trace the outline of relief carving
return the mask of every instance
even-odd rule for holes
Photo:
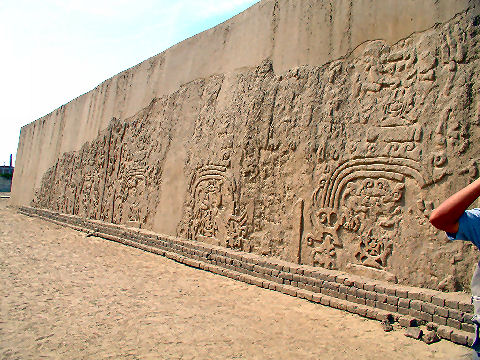
[[[245,210],[240,211],[236,194],[236,185],[234,179],[230,177],[225,166],[217,165],[207,165],[197,170],[192,179],[189,190],[190,195],[190,199],[186,209],[189,218],[186,235],[188,239],[221,245],[230,248],[242,250],[247,246],[246,238],[247,232],[247,214]]]
[[[57,163],[51,179],[44,179],[36,197],[32,203],[37,206],[55,209],[65,213],[138,227],[146,226],[149,218],[148,213],[157,200],[156,191],[161,179],[161,166],[165,148],[161,143],[150,141],[151,137],[155,136],[155,130],[148,127],[149,121],[146,117],[140,122],[135,123],[141,130],[134,129],[132,123],[126,123],[114,118],[108,128],[93,142],[85,144],[79,152],[65,154]],[[148,152],[144,149],[147,144],[155,144],[149,151],[150,155],[158,158],[154,161],[148,158]],[[48,198],[40,194],[51,194]],[[169,138],[163,140],[168,143]]]
[[[398,234],[398,226],[402,218],[402,209],[399,203],[403,197],[404,183],[380,178],[377,179],[366,179],[353,183],[349,183],[344,193],[342,202],[352,215],[349,219],[356,219],[352,222],[351,220],[345,224],[354,224],[353,229],[357,229],[360,234],[360,240],[357,252],[354,255],[359,262],[366,266],[380,268],[384,268],[387,264],[387,259],[391,254],[394,240]],[[347,225],[347,230],[353,227]]]
[[[329,179],[338,176],[337,185],[331,185],[330,181],[326,183],[322,180],[321,185],[313,197],[314,206],[323,205],[312,213],[312,222],[316,235],[308,234],[306,239],[309,246],[314,248],[312,264],[336,269],[337,253],[354,243],[356,248],[353,255],[359,264],[377,268],[384,268],[393,248],[393,241],[398,235],[399,224],[402,219],[402,209],[401,202],[403,197],[405,175],[400,173],[375,170],[375,163],[367,164],[360,165],[340,167],[333,171]],[[331,198],[327,196],[329,191],[337,193],[336,197]],[[414,174],[405,171],[409,176]],[[342,173],[338,175],[339,168]]]
[[[455,282],[469,284],[469,274],[455,270],[475,255],[465,249],[465,257],[452,264],[443,254],[457,253],[458,249],[428,224],[428,216],[440,199],[478,176],[480,155],[477,144],[480,108],[478,64],[480,24],[463,13],[448,23],[411,36],[391,45],[379,40],[364,43],[351,54],[319,67],[304,65],[281,73],[275,72],[272,60],[267,59],[255,68],[242,68],[230,74],[218,75],[184,84],[175,93],[161,97],[130,119],[113,119],[109,128],[79,151],[63,155],[45,174],[33,205],[91,218],[152,229],[162,184],[163,164],[172,140],[186,153],[177,169],[189,183],[179,182],[177,219],[173,227],[177,236],[290,261],[346,271],[350,265],[410,284],[438,288],[447,275],[455,273]]]

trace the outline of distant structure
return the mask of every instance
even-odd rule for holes
[[[11,191],[12,179],[14,171],[14,169],[12,161],[12,154],[10,154],[10,159],[9,166],[0,166],[0,192],[9,192]]]

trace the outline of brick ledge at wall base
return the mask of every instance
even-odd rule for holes
[[[31,207],[18,207],[19,212],[25,215],[38,217],[98,237],[167,257],[177,262],[264,288],[277,291],[379,321],[390,322],[397,322],[402,326],[408,326],[415,323],[426,324],[428,328],[434,329],[439,337],[462,345],[471,345],[474,339],[474,326],[471,320],[474,308],[466,298],[461,300],[453,299],[447,294],[433,290],[410,287],[387,283],[322,268],[296,264],[212,245],[127,227]]]

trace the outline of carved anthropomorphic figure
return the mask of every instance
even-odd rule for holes
[[[437,228],[446,232],[449,240],[462,240],[471,241],[476,247],[480,249],[480,209],[476,208],[471,210],[466,210],[480,195],[480,179],[478,179],[446,200],[437,208],[432,213],[430,217],[430,223]],[[478,263],[472,278],[471,288],[472,292],[472,301],[474,305],[475,314],[472,320],[476,325],[476,334],[475,341],[472,347],[476,352],[476,359],[480,359],[480,341],[479,337],[480,317],[480,263]]]

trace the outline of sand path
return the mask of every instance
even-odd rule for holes
[[[469,350],[446,341],[428,345],[405,337],[401,328],[386,334],[382,329],[380,323],[279,293],[263,289],[179,264],[165,258],[77,232],[42,220],[21,215],[6,207],[8,199],[0,199],[0,206],[0,359],[283,359],[442,359],[457,358]]]

